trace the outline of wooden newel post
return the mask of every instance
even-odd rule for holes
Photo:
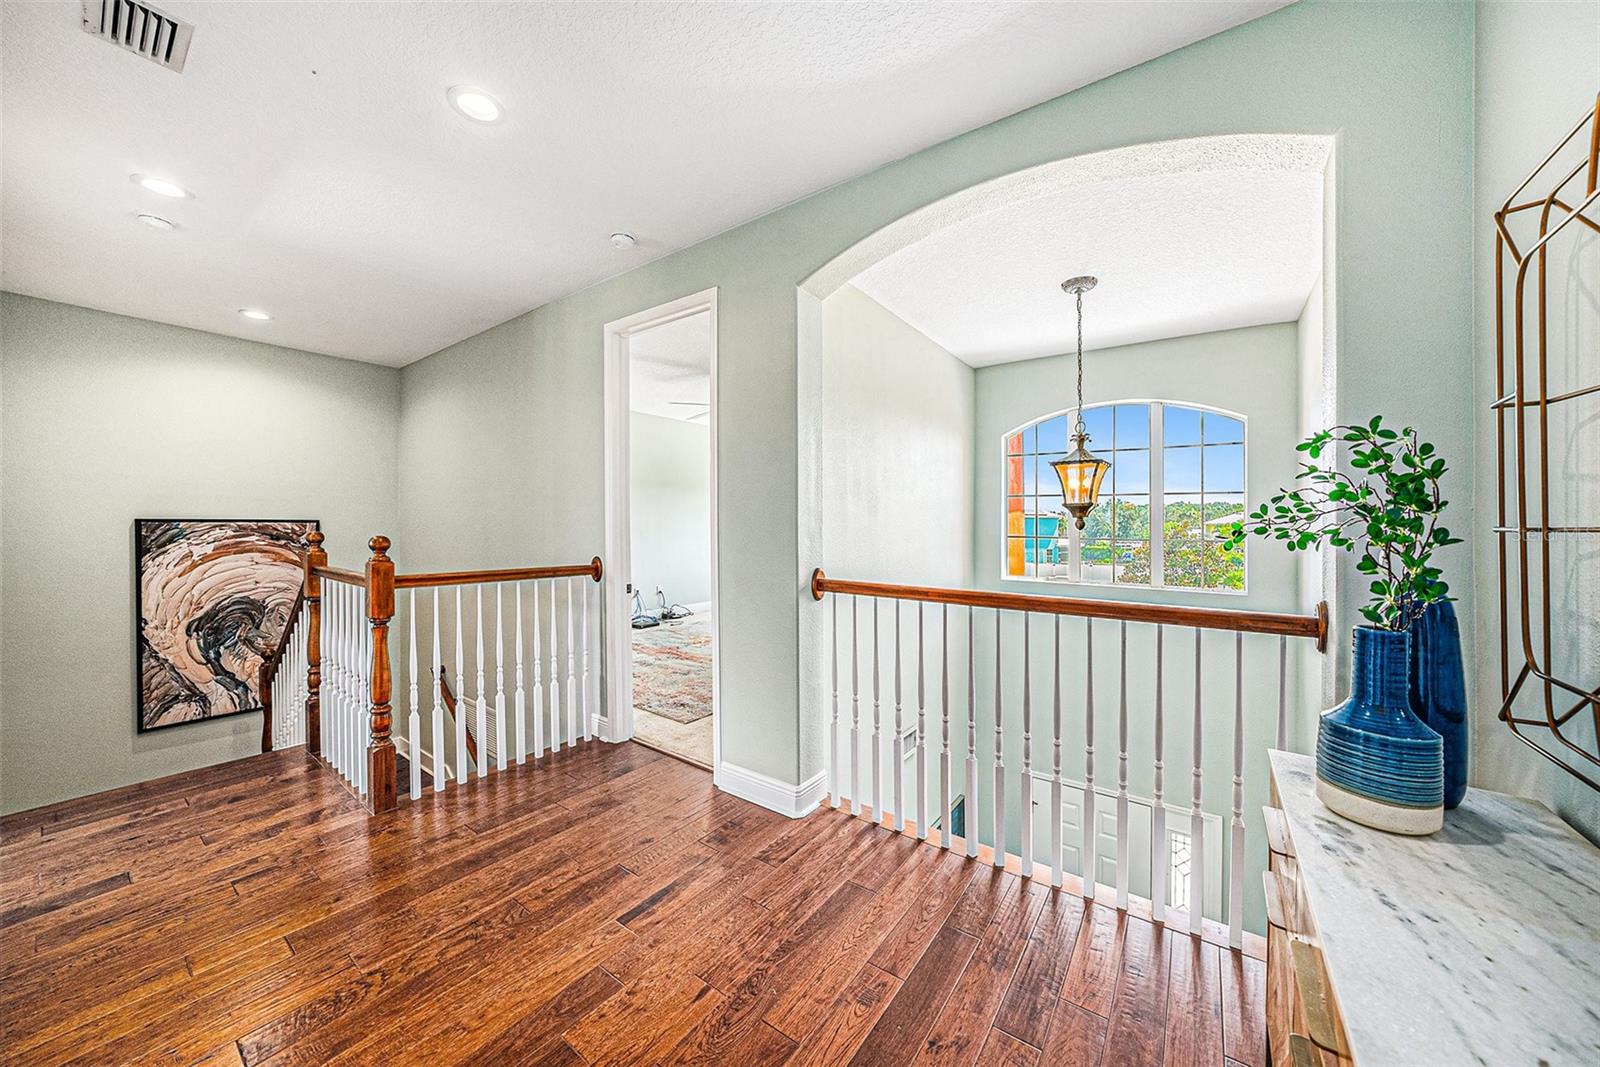
[[[371,700],[371,731],[367,755],[369,767],[368,786],[371,809],[374,814],[392,810],[397,806],[397,785],[396,752],[391,739],[391,702],[392,682],[387,630],[395,608],[394,564],[386,554],[391,542],[387,537],[378,534],[368,542],[373,554],[365,567],[369,618],[372,629]]]
[[[307,685],[306,712],[306,737],[307,751],[313,755],[321,755],[320,732],[321,632],[321,580],[314,568],[327,565],[327,555],[322,546],[325,537],[319,530],[312,530],[308,536],[309,547],[305,555],[304,594],[308,610],[306,639]]]

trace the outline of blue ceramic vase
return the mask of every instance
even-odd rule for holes
[[[1390,832],[1421,835],[1434,832],[1443,825],[1443,742],[1413,711],[1410,699],[1412,632],[1356,627],[1353,636],[1351,694],[1349,700],[1324,714],[1320,720],[1316,755],[1317,795],[1327,807],[1351,820]]]
[[[1452,602],[1439,601],[1428,605],[1412,627],[1410,694],[1413,709],[1430,728],[1442,737],[1444,778],[1443,804],[1446,811],[1456,808],[1465,797],[1468,759],[1467,706],[1462,649],[1458,625]]]

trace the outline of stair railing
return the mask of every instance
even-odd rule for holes
[[[297,593],[288,614],[284,631],[278,644],[262,663],[257,677],[263,713],[262,752],[305,744],[305,708],[304,636],[308,613],[303,586]]]
[[[388,553],[392,542],[380,535],[368,541],[372,553],[362,573],[329,566],[321,532],[312,532],[306,558],[305,583],[306,741],[309,751],[323,758],[376,813],[396,808],[400,794],[419,801],[425,775],[434,792],[469,783],[469,761],[479,778],[591,739],[590,592],[582,577],[600,583],[604,570],[598,556],[585,564],[398,575]],[[407,638],[405,727],[399,738],[407,756],[407,782],[397,782],[397,750],[392,728],[394,673],[388,634],[399,607],[403,612]],[[454,717],[454,775],[445,761],[453,740],[446,728],[441,655],[447,635],[453,638],[459,702]],[[485,587],[493,591],[493,688],[487,680]],[[465,652],[470,632],[475,650],[475,689],[468,693]],[[419,653],[418,631],[431,628],[432,655],[424,662]],[[531,633],[532,687],[527,686],[524,653]],[[468,741],[468,708],[476,721]],[[507,665],[514,669],[508,701]],[[506,630],[508,606],[515,631]],[[543,675],[548,647],[548,690]]]
[[[1245,638],[1275,637],[1276,723],[1270,742],[1252,747],[1253,782],[1265,783],[1266,749],[1287,746],[1290,639],[1310,640],[1326,650],[1327,605],[1308,615],[1191,607],[837,580],[817,569],[810,584],[815,600],[833,594],[829,615],[829,705],[824,714],[830,803],[892,829],[1059,886],[1070,885],[1092,900],[1103,885],[1118,910],[1127,910],[1134,895],[1131,870],[1148,866],[1148,916],[1157,922],[1185,923],[1192,934],[1224,929],[1233,948],[1243,944],[1246,746]],[[1193,698],[1187,761],[1189,790],[1166,796],[1168,706],[1189,702],[1164,687],[1165,672],[1180,661],[1191,630],[1193,659]],[[1101,642],[1113,638],[1116,682],[1115,792],[1097,783],[1096,719],[1110,719],[1103,697],[1096,715],[1096,622]],[[1201,635],[1208,631],[1231,633],[1232,723],[1205,714],[1219,693],[1204,686],[1208,657]],[[1202,757],[1206,740],[1220,734],[1231,740],[1231,806],[1205,810]],[[1130,714],[1149,714],[1150,795],[1130,793]],[[1222,819],[1228,820],[1228,875],[1219,899],[1207,899],[1207,839],[1220,848]],[[1139,642],[1153,654],[1130,707],[1129,626],[1146,628]],[[1104,833],[1096,799],[1115,810],[1114,856],[1096,855]],[[1063,618],[1075,618],[1081,651],[1063,674]],[[1074,782],[1064,771],[1063,747],[1072,732],[1082,738],[1081,760],[1073,759]],[[903,660],[915,660],[915,693],[905,692]],[[880,660],[880,627],[893,648],[891,670]],[[1034,807],[1051,821],[1035,847]],[[1149,840],[1135,854],[1132,811]],[[847,646],[847,689],[840,691],[841,638]],[[1039,730],[1049,758],[1035,762],[1035,729]],[[957,687],[952,695],[952,634],[957,648]],[[1169,899],[1169,884],[1186,886],[1187,899]],[[1068,840],[1063,819],[1075,819],[1079,840]],[[1173,880],[1175,847],[1187,867]],[[1020,756],[1020,766],[1006,766],[1006,748]],[[868,661],[870,687],[861,684],[862,660]],[[916,612],[902,636],[906,603]],[[879,606],[886,601],[893,615],[885,623]],[[893,694],[884,694],[884,674],[892,680]],[[1035,689],[1049,702],[1036,710]]]

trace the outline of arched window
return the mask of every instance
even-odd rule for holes
[[[1245,590],[1245,553],[1222,546],[1230,524],[1247,513],[1245,452],[1246,430],[1243,416],[1205,407],[1164,401],[1121,401],[1085,407],[1084,418],[1092,451],[1111,462],[1098,503],[1081,532],[1064,515],[1059,480],[1050,464],[1067,452],[1075,411],[1056,412],[1004,436],[1004,575],[1013,579],[1228,591]]]

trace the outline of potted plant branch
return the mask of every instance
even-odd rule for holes
[[[1236,549],[1251,534],[1275,539],[1294,552],[1324,546],[1358,554],[1356,570],[1369,579],[1369,598],[1360,611],[1367,624],[1354,628],[1351,698],[1322,716],[1317,743],[1317,792],[1328,807],[1357,821],[1396,832],[1429,833],[1441,826],[1447,791],[1457,804],[1464,787],[1465,696],[1458,635],[1447,585],[1432,558],[1437,549],[1460,542],[1440,521],[1447,504],[1440,483],[1448,468],[1433,444],[1420,440],[1414,427],[1392,430],[1377,415],[1365,424],[1342,425],[1318,432],[1296,447],[1305,457],[1294,488],[1283,489],[1229,531],[1227,546]],[[1445,790],[1445,763],[1460,775],[1459,789]],[[1330,462],[1337,447],[1348,452],[1348,472]],[[1445,736],[1459,741],[1452,760],[1445,759]],[[1440,705],[1440,722],[1433,723],[1432,704]]]

